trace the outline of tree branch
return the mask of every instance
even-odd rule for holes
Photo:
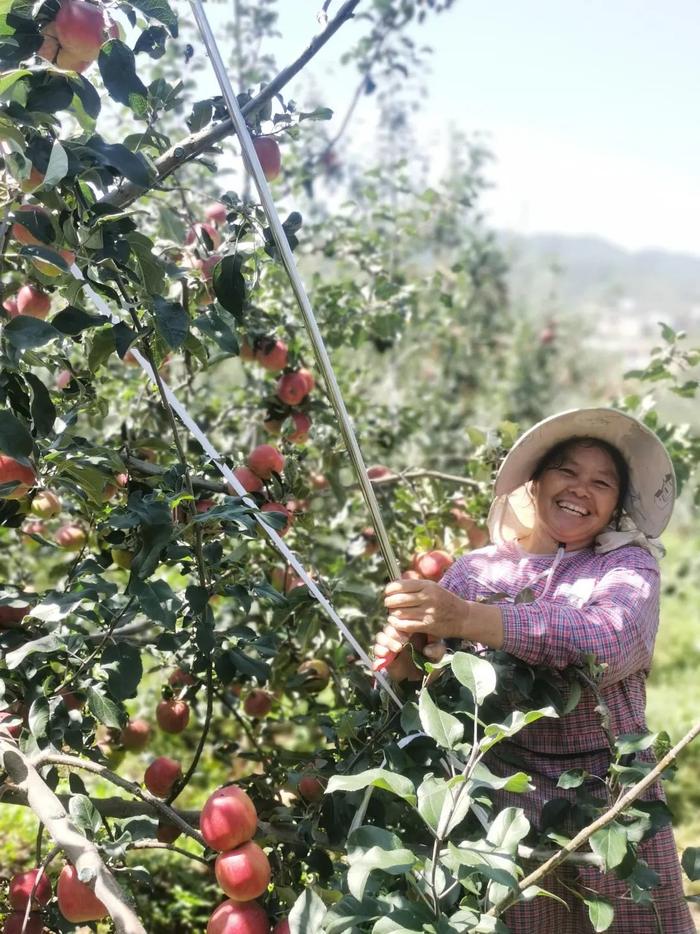
[[[277,94],[292,78],[296,76],[330,39],[344,23],[352,17],[361,0],[347,0],[344,5],[321,33],[314,37],[305,51],[293,62],[276,75],[257,96],[247,103],[242,109],[243,117],[253,114]],[[157,178],[152,187],[161,182],[178,168],[234,132],[231,119],[227,118],[220,123],[194,133],[172,146],[156,160]],[[148,190],[131,183],[126,183],[119,189],[105,196],[99,203],[106,203],[122,209],[141,196]]]
[[[649,788],[668,766],[672,764],[679,754],[700,732],[700,720],[688,732],[658,763],[646,776],[633,786],[606,812],[576,835],[563,847],[537,869],[520,881],[517,893],[510,893],[487,912],[489,916],[499,916],[516,902],[524,890],[536,883],[569,858],[571,854],[585,844],[594,833],[613,821],[623,810],[639,798],[644,791]]]
[[[58,798],[46,784],[34,765],[15,744],[0,736],[0,758],[9,777],[26,795],[28,804],[56,843],[64,852],[79,874],[85,871],[91,876],[87,883],[104,905],[113,920],[117,934],[146,934],[146,930],[127,901],[125,895],[112,874],[103,862],[96,846],[79,832]]]

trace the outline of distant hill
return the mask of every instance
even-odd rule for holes
[[[700,333],[700,256],[654,250],[630,252],[598,237],[549,234],[521,235],[503,231],[499,236],[511,263],[511,287],[514,298],[545,313],[560,311],[574,314],[585,310],[590,321],[598,321],[607,335],[613,322],[628,338],[633,332],[641,336],[657,332],[656,321],[663,320],[677,329],[682,328],[691,333]]]

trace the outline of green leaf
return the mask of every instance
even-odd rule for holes
[[[645,750],[653,746],[657,739],[659,733],[645,733],[641,734],[622,734],[616,738],[615,747],[617,754],[621,756]]]
[[[564,789],[570,789],[580,787],[583,783],[588,773],[583,769],[577,768],[566,771],[559,776],[557,783],[557,787]]]
[[[134,53],[125,43],[118,39],[111,39],[101,47],[98,58],[98,65],[105,86],[110,96],[116,101],[130,107],[137,117],[144,117],[148,110],[148,90],[139,77],[137,73]]]
[[[619,865],[627,854],[627,834],[621,825],[614,822],[591,835],[590,845],[593,852],[601,858],[607,871]]]
[[[51,325],[63,334],[74,336],[89,328],[101,326],[109,323],[109,319],[105,316],[101,315],[92,315],[82,309],[75,306],[70,305],[57,313],[51,320]]]
[[[588,909],[589,918],[595,932],[602,932],[607,930],[613,922],[614,916],[614,909],[612,904],[607,900],[601,897],[589,898],[584,897],[584,901]]]
[[[690,881],[696,881],[700,880],[700,847],[687,847],[683,853],[681,864],[683,869]]]
[[[51,188],[56,186],[68,173],[68,157],[66,152],[58,140],[54,140],[44,178],[42,185],[46,188]]]
[[[411,870],[418,860],[413,852],[401,846],[401,840],[396,835],[377,827],[364,826],[360,828],[350,835],[347,842],[349,869],[347,876],[348,891],[356,898],[362,900],[369,875],[374,871],[379,870],[394,876],[404,875]]]
[[[152,169],[140,153],[133,153],[125,146],[121,144],[107,144],[97,133],[84,145],[99,163],[121,175],[140,187],[148,188],[153,177]]]
[[[531,784],[529,776],[523,772],[518,772],[508,776],[502,777],[498,776],[493,773],[485,766],[483,762],[479,762],[475,767],[472,774],[471,782],[474,788],[481,786],[499,790],[503,789],[517,793],[534,790],[534,786]]]
[[[156,330],[167,346],[171,349],[176,349],[183,345],[189,332],[190,319],[188,313],[180,303],[175,301],[168,301],[157,295],[154,299],[154,310],[156,322]]]
[[[462,652],[456,652],[452,660],[452,671],[459,682],[469,689],[477,704],[483,703],[484,699],[496,689],[496,673],[494,667],[486,660],[473,655]]]
[[[0,410],[0,452],[17,459],[25,459],[33,452],[33,439],[27,428],[14,414],[7,410]]]
[[[43,346],[49,342],[61,336],[59,332],[50,324],[40,319],[24,315],[19,315],[6,324],[4,330],[4,335],[13,346],[20,350],[32,349]]]
[[[26,658],[33,654],[39,654],[50,655],[65,650],[66,646],[66,642],[61,638],[52,633],[48,635],[26,643],[19,648],[7,654],[5,658],[6,667],[10,670],[17,668]]]
[[[460,775],[448,780],[436,777],[430,772],[424,779],[417,791],[418,807],[419,814],[430,828],[437,833],[439,829],[442,836],[447,836],[465,818],[471,807],[472,800],[465,787],[464,777]]]
[[[363,789],[371,785],[391,792],[402,798],[410,804],[415,804],[416,800],[414,784],[407,777],[379,768],[375,768],[354,775],[344,776],[336,775],[331,778],[326,789],[326,794],[331,794],[338,791],[355,791]]]
[[[316,934],[322,930],[322,924],[327,910],[325,904],[312,888],[308,887],[300,894],[290,912],[288,917],[290,934]]]
[[[530,823],[522,809],[515,807],[507,807],[497,814],[488,832],[486,839],[496,848],[512,855],[516,854],[518,845],[530,830]]]
[[[419,698],[419,713],[421,724],[425,732],[442,748],[451,749],[462,739],[464,730],[462,723],[455,716],[439,709],[430,696],[428,687],[422,689]]]
[[[213,271],[212,283],[216,297],[225,310],[237,317],[241,317],[245,306],[246,296],[245,281],[240,270],[241,264],[240,258],[236,255],[227,255],[216,266]]]
[[[121,728],[123,719],[120,713],[118,706],[110,699],[92,687],[88,687],[87,692],[87,703],[90,710],[98,721],[109,727]]]
[[[31,413],[32,421],[36,435],[44,438],[51,430],[56,417],[56,410],[48,390],[41,380],[32,373],[26,372],[25,379],[32,391]]]
[[[46,735],[46,730],[49,720],[49,703],[46,697],[38,697],[32,702],[28,715],[28,723],[30,731],[35,738],[40,739]]]
[[[142,12],[147,17],[158,21],[167,27],[173,39],[178,36],[178,18],[171,8],[165,0],[130,0],[131,5]]]
[[[102,655],[100,663],[102,670],[107,672],[107,686],[111,695],[121,701],[135,696],[143,673],[141,654],[137,648],[124,642],[106,646]]]
[[[79,794],[75,794],[70,798],[68,808],[70,814],[74,822],[79,829],[89,837],[91,837],[98,833],[101,828],[103,823],[100,815],[90,798],[85,795]]]

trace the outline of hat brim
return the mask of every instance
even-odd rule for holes
[[[658,537],[670,521],[676,493],[676,481],[672,462],[663,444],[655,434],[638,420],[622,412],[606,408],[589,408],[566,411],[550,417],[535,425],[518,439],[505,458],[497,475],[494,491],[497,496],[511,493],[528,481],[543,456],[558,443],[574,437],[593,437],[607,442],[617,448],[627,463],[630,471],[630,483],[624,506],[625,511],[644,534],[651,537]]]

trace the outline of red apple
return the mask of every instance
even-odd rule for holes
[[[270,924],[266,913],[260,905],[254,901],[239,903],[232,900],[228,900],[220,905],[210,917],[207,927],[206,934],[269,934]]]
[[[30,609],[29,605],[12,606],[8,605],[0,605],[0,629],[17,628]]]
[[[6,455],[0,455],[0,484],[15,483],[14,489],[1,494],[3,499],[22,499],[28,491],[36,482],[36,475],[32,467],[25,465]]]
[[[286,343],[281,340],[264,340],[258,348],[256,354],[256,360],[262,367],[272,372],[278,372],[284,369],[287,364],[288,350]]]
[[[249,841],[234,849],[220,854],[215,861],[215,873],[217,881],[224,893],[236,901],[246,902],[261,896],[266,890],[271,878],[271,868],[268,858],[262,849],[254,842]]]
[[[323,490],[329,488],[329,482],[326,476],[319,472],[311,472],[309,475],[309,483],[312,488],[318,490]]]
[[[51,518],[57,515],[61,510],[61,504],[60,500],[56,494],[49,490],[40,490],[33,498],[30,510],[33,514],[45,519]]]
[[[231,850],[253,837],[257,829],[257,812],[252,801],[245,791],[234,785],[228,785],[218,789],[210,795],[201,811],[200,820],[200,830],[208,846],[219,851]]]
[[[59,690],[59,693],[65,706],[69,711],[81,709],[85,703],[85,698],[83,695],[77,694],[66,689]]]
[[[208,222],[218,225],[223,223],[226,221],[228,210],[224,204],[219,202],[214,202],[205,208],[205,216]]]
[[[41,289],[33,285],[29,284],[23,286],[17,294],[17,308],[20,315],[30,316],[42,319],[46,317],[51,307],[51,299],[49,295]]]
[[[65,389],[70,383],[72,379],[72,374],[70,370],[64,369],[59,372],[56,378],[56,385],[59,390]]]
[[[394,475],[394,472],[388,467],[381,465],[375,465],[367,468],[367,475],[370,480],[378,480],[387,478]]]
[[[190,715],[189,706],[186,701],[174,699],[163,699],[158,704],[156,710],[156,719],[159,726],[164,732],[171,734],[177,734],[183,731],[188,724]]]
[[[70,864],[66,864],[61,872],[57,885],[57,896],[59,910],[67,920],[74,923],[98,920],[107,917],[108,913],[104,905],[95,895],[88,885],[79,880],[77,870]]]
[[[281,169],[281,156],[279,146],[275,139],[266,136],[262,136],[253,139],[253,145],[259,159],[266,179],[271,181],[277,178]]]
[[[247,467],[243,466],[233,471],[234,475],[246,492],[258,492],[262,491],[264,487],[262,482],[258,476],[251,470]],[[231,495],[238,495],[229,484],[228,490]]]
[[[308,394],[309,390],[308,380],[304,375],[297,371],[283,375],[278,382],[277,389],[277,397],[284,403],[291,406],[299,405]]]
[[[217,253],[213,253],[203,258],[199,258],[195,259],[195,267],[201,271],[204,279],[208,281],[212,279],[214,269],[222,259],[221,255]],[[214,300],[209,297],[209,301]]]
[[[309,369],[305,368],[300,368],[298,372],[306,381],[309,394],[315,387],[315,379],[313,375]]]
[[[272,930],[272,934],[290,934],[290,927],[288,919],[281,919],[274,927]]]
[[[323,798],[325,785],[318,776],[311,774],[306,774],[299,780],[298,787],[298,791],[302,798],[308,802],[313,803],[317,802]]]
[[[186,238],[186,245],[198,245],[206,249],[209,249],[207,238],[211,243],[214,250],[221,244],[222,239],[220,234],[215,227],[207,223],[198,223],[189,228]]]
[[[287,520],[286,524],[281,529],[277,529],[277,531],[280,536],[284,536],[289,531],[291,524],[291,513],[283,504],[276,502],[268,502],[263,505],[261,509],[262,512],[271,513],[269,512],[279,513],[285,516]]]
[[[10,317],[12,318],[16,317],[19,313],[17,303],[17,296],[11,296],[3,301],[2,306]]]
[[[165,756],[161,756],[153,760],[146,770],[144,776],[144,783],[149,792],[157,797],[166,799],[183,773],[179,762]]]
[[[422,554],[416,555],[413,560],[413,568],[420,574],[422,578],[435,581],[439,581],[447,570],[453,563],[453,559],[447,552],[439,550],[435,550]]]
[[[90,63],[96,59],[100,48],[106,37],[106,23],[101,6],[81,0],[62,0],[57,14],[46,34],[53,34],[64,52],[73,59]],[[59,67],[70,67],[59,62]]]
[[[3,926],[3,934],[42,934],[44,928],[43,919],[40,913],[32,912],[29,914],[26,926],[24,924],[25,912],[22,910],[11,913],[6,919]]]
[[[167,822],[165,822],[161,819],[158,824],[157,833],[157,840],[162,843],[168,844],[172,844],[178,839],[182,832],[180,828],[174,824]]]
[[[46,246],[47,244],[40,240],[26,227],[22,224],[20,220],[16,220],[13,224],[11,230],[11,235],[23,245],[35,245]],[[39,214],[50,220],[50,216],[47,211],[37,205],[26,204],[19,206],[16,213],[23,212]]]
[[[64,525],[56,532],[55,541],[60,547],[70,551],[81,551],[87,540],[87,535],[84,529],[77,525],[70,523]]]
[[[273,696],[264,690],[256,689],[250,692],[246,697],[243,705],[245,713],[249,716],[258,718],[265,717],[271,710],[273,702]]]
[[[10,882],[9,891],[9,903],[15,909],[25,909],[29,901],[39,870],[34,869],[15,875]],[[41,877],[32,897],[33,907],[48,904],[52,896],[52,889],[50,881],[46,874],[42,873]]]
[[[121,743],[126,750],[131,751],[140,751],[145,748],[148,743],[150,736],[150,725],[144,720],[139,718],[131,719],[121,732]]]
[[[240,344],[240,356],[241,360],[248,362],[255,360],[255,350],[245,337]]]
[[[196,680],[190,673],[180,668],[176,668],[170,675],[168,679],[169,684],[174,687],[187,687],[195,684]]]
[[[311,418],[307,415],[302,413],[292,413],[291,417],[295,427],[294,431],[287,435],[287,439],[291,442],[297,444],[304,444],[308,439],[308,434],[312,424]]]
[[[247,462],[249,468],[260,478],[266,480],[271,478],[274,473],[281,473],[284,467],[285,459],[283,455],[274,446],[262,444],[256,447],[248,457]]]

